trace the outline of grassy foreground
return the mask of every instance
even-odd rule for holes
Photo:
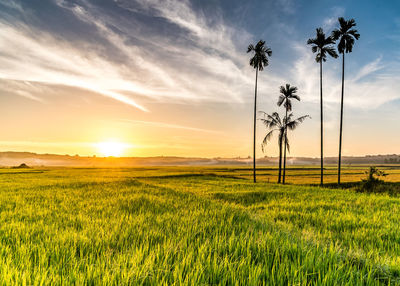
[[[292,185],[282,186],[260,182],[255,185],[228,169],[182,168],[110,169],[0,169],[0,285],[16,284],[33,285],[62,284],[94,285],[155,284],[291,285],[325,284],[330,285],[359,285],[400,284],[400,199],[386,195],[362,194],[347,190]]]

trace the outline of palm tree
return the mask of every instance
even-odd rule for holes
[[[324,33],[322,28],[316,28],[316,38],[312,38],[307,41],[307,45],[312,45],[312,52],[317,54],[315,58],[316,62],[320,64],[320,125],[321,131],[320,129],[321,140],[320,144],[321,156],[321,173],[320,184],[323,185],[323,100],[322,77],[322,62],[326,62],[327,54],[334,58],[339,57],[335,50],[335,48],[331,45],[335,43],[332,37],[326,37]]]
[[[342,55],[342,78],[341,101],[341,105],[340,128],[339,149],[338,168],[338,184],[340,184],[341,166],[341,160],[342,138],[343,114],[344,85],[344,80],[345,58],[345,53],[351,53],[356,38],[357,41],[359,39],[360,35],[356,29],[352,28],[356,26],[355,19],[346,20],[342,17],[338,18],[340,28],[333,31],[331,36],[335,41],[339,40],[338,46],[338,50]]]
[[[292,104],[291,100],[294,99],[300,101],[300,98],[296,93],[298,89],[296,88],[298,87],[290,86],[290,84],[286,84],[286,86],[281,86],[280,89],[280,95],[277,103],[279,107],[280,106],[284,103],[285,111],[285,118],[289,117],[288,116],[288,111],[292,111]],[[285,183],[286,165],[286,144],[284,144],[284,148],[283,177],[282,181],[283,185]],[[286,141],[287,135],[287,127],[285,127],[285,135],[284,137]]]
[[[272,54],[272,50],[265,45],[265,41],[261,40],[255,45],[251,44],[248,47],[247,53],[254,52],[253,56],[250,60],[250,64],[256,71],[255,89],[254,112],[253,140],[253,179],[256,183],[256,153],[255,149],[256,143],[256,123],[257,101],[257,87],[258,71],[262,71],[269,63],[268,59]]]
[[[290,146],[287,137],[285,133],[286,126],[291,130],[293,130],[302,122],[309,116],[307,115],[298,118],[292,121],[292,112],[288,117],[288,121],[286,125],[286,117],[282,121],[277,111],[270,115],[264,112],[261,112],[264,114],[264,118],[260,119],[270,131],[266,135],[262,143],[262,149],[264,153],[264,149],[268,142],[272,137],[273,133],[277,131],[279,132],[278,136],[279,154],[279,166],[278,183],[281,183],[282,157],[282,150],[283,146],[281,145],[285,142],[289,153],[290,151]]]
[[[282,157],[282,150],[283,146],[282,145],[284,141],[288,146],[288,141],[283,139],[285,134],[285,125],[284,120],[282,120],[277,112],[275,112],[271,115],[268,114],[264,112],[261,112],[264,114],[264,118],[260,119],[270,131],[267,133],[263,140],[262,145],[262,151],[264,152],[264,148],[267,144],[267,143],[271,138],[273,134],[277,131],[279,132],[278,138],[279,152],[279,164],[278,183],[281,183]]]

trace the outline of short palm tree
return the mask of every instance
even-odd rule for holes
[[[312,52],[317,53],[315,58],[316,62],[320,64],[320,130],[321,140],[320,144],[321,156],[321,173],[320,184],[323,185],[323,99],[322,76],[322,62],[325,62],[328,55],[334,58],[339,57],[335,50],[335,48],[331,45],[335,43],[332,37],[326,37],[324,32],[322,28],[316,28],[316,38],[312,38],[307,41],[307,45],[312,45]]]
[[[248,47],[247,53],[254,52],[253,56],[250,60],[250,64],[256,71],[255,89],[254,112],[253,140],[253,179],[256,183],[256,153],[255,149],[256,143],[256,123],[257,101],[257,87],[258,71],[262,71],[269,63],[268,59],[272,54],[272,50],[265,45],[265,41],[261,40],[255,45],[251,44]]]
[[[262,148],[263,152],[268,142],[272,137],[274,132],[278,132],[279,157],[279,166],[278,183],[281,183],[282,165],[282,154],[283,142],[285,142],[288,152],[290,152],[290,147],[289,142],[287,138],[287,134],[285,133],[286,125],[289,130],[293,130],[302,122],[310,116],[306,115],[293,120],[292,118],[292,114],[293,113],[289,114],[287,124],[286,123],[286,117],[282,121],[277,111],[270,115],[264,112],[261,112],[264,114],[264,118],[260,119],[270,131],[266,135],[263,140],[262,144]]]
[[[288,112],[292,110],[292,99],[296,99],[296,100],[300,101],[300,97],[296,94],[298,89],[294,86],[290,86],[290,84],[286,84],[286,86],[281,86],[280,89],[280,95],[277,103],[279,107],[283,104],[285,108],[285,118],[289,117],[288,116]],[[283,170],[283,177],[282,181],[283,185],[285,183],[286,167],[286,145],[284,142],[284,149]],[[285,134],[284,139],[288,138],[287,137],[287,129],[285,126]]]
[[[354,46],[355,40],[359,39],[360,35],[356,29],[352,28],[356,26],[355,19],[346,20],[342,17],[338,18],[340,26],[339,28],[333,31],[331,36],[335,41],[339,40],[338,46],[338,50],[342,55],[342,78],[341,101],[340,129],[339,147],[338,170],[338,184],[340,184],[341,166],[341,160],[342,138],[343,114],[344,85],[344,80],[345,58],[345,53],[349,53],[352,52],[353,44]]]

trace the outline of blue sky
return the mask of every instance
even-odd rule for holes
[[[212,1],[142,0],[86,1],[46,0],[38,1],[0,0],[0,106],[4,130],[0,135],[0,151],[10,150],[95,155],[94,143],[110,139],[130,143],[126,155],[233,156],[248,156],[251,152],[251,128],[254,81],[254,72],[248,64],[249,56],[246,52],[248,44],[264,39],[273,52],[269,66],[260,74],[259,89],[259,109],[270,113],[281,110],[276,105],[280,85],[287,83],[298,86],[302,101],[294,105],[294,115],[310,114],[312,118],[292,134],[292,156],[319,156],[319,70],[310,49],[306,44],[307,39],[314,36],[316,27],[323,27],[327,34],[337,26],[337,17],[355,18],[361,37],[346,60],[344,155],[398,153],[400,138],[394,131],[400,118],[398,111],[400,94],[400,1],[295,1],[289,0],[267,1]],[[324,88],[326,133],[325,146],[327,157],[337,154],[341,60],[328,59],[324,67]],[[258,147],[258,156],[277,154],[275,138],[264,155]],[[258,131],[259,144],[266,129],[260,124]]]

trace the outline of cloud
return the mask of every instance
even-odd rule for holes
[[[15,1],[11,0],[0,0],[0,5],[2,5],[10,9],[15,10],[21,13],[25,12],[24,11],[21,5]]]
[[[193,104],[197,102],[248,103],[253,97],[254,73],[248,65],[248,56],[245,52],[245,46],[254,39],[251,34],[239,28],[225,23],[223,17],[217,13],[205,16],[200,10],[195,10],[189,1],[160,0],[113,1],[114,8],[107,10],[97,2],[79,1],[73,3],[61,0],[54,2],[63,14],[78,23],[86,33],[74,31],[75,40],[68,39],[61,30],[56,33],[18,22],[0,20],[0,80],[0,90],[43,103],[42,90],[28,87],[27,83],[39,83],[57,86],[65,86],[88,90],[147,112],[146,100],[160,102]],[[283,77],[270,69],[260,75],[260,92],[270,98],[275,97],[278,86],[286,82],[297,85],[304,101],[317,104],[319,85],[319,71],[312,52],[303,43],[289,42],[295,60]],[[355,108],[372,108],[398,97],[393,91],[381,89],[383,85],[397,86],[398,77],[390,74],[385,77],[376,74],[387,70],[381,57],[360,68],[351,71],[355,76],[346,78],[346,92],[353,93],[346,103]],[[336,69],[324,68],[324,91],[326,104],[338,103],[340,90],[340,62],[330,60],[328,66]],[[324,20],[324,27],[329,28],[345,10],[341,7],[334,7],[332,11],[333,16]],[[366,100],[365,94],[384,92],[376,99]],[[290,8],[293,3],[285,0],[279,3]],[[367,76],[371,77],[369,82],[361,82]],[[90,41],[86,39],[90,34]]]
[[[42,103],[45,103],[44,99],[35,95],[36,94],[38,94],[43,90],[29,82],[20,81],[4,80],[0,80],[0,88],[4,93],[11,94],[15,94],[34,101]],[[1,74],[0,77],[1,79]]]
[[[380,56],[380,57],[369,63],[363,66],[354,77],[351,78],[352,81],[355,82],[359,81],[361,79],[378,71],[384,68],[385,66],[380,64],[382,59],[382,56]]]
[[[86,89],[108,97],[110,97],[145,111],[146,109],[127,96],[113,91],[117,88],[140,94],[147,94],[147,89],[122,78],[116,66],[92,54],[86,54],[76,49],[69,43],[54,38],[53,36],[34,31],[25,26],[20,25],[19,29],[0,23],[0,47],[2,50],[0,57],[1,64],[0,71],[0,78],[6,80],[44,83],[54,85],[60,85],[76,87]],[[15,47],[18,47],[18,52],[15,52]],[[34,38],[30,35],[37,35]]]
[[[382,63],[382,55],[357,69],[352,65],[348,65],[345,74],[345,105],[353,109],[369,110],[378,108],[378,107],[393,100],[400,99],[400,95],[396,92],[400,87],[400,78],[399,73],[387,70],[387,65]],[[293,71],[290,76],[292,82],[298,85],[300,94],[305,102],[319,102],[319,65],[315,62],[314,55],[309,48],[296,42],[291,45],[298,55],[295,61]],[[341,61],[330,58],[324,65],[323,76],[324,99],[326,107],[330,109],[340,102],[341,86]],[[398,70],[400,65],[394,61],[390,67],[394,70]],[[347,57],[347,61],[352,61],[351,57]],[[361,80],[368,76],[368,81]]]
[[[323,22],[323,27],[325,31],[329,31],[331,30],[337,25],[339,16],[340,17],[343,17],[345,13],[345,9],[342,7],[333,7],[331,10],[331,14],[333,15],[329,17],[324,19]]]
[[[84,26],[90,27],[94,32],[91,36],[96,41],[87,43],[84,33],[73,42],[63,37],[63,30],[56,34],[23,24],[0,21],[0,78],[4,80],[43,83],[51,85],[61,85],[89,90],[145,111],[147,107],[138,103],[135,95],[162,102],[197,102],[201,101],[218,102],[242,102],[247,98],[253,84],[253,74],[248,72],[246,53],[238,49],[233,39],[239,35],[246,43],[250,35],[244,31],[237,30],[216,19],[212,23],[203,15],[194,13],[187,1],[140,1],[135,4],[144,9],[152,9],[158,17],[179,27],[187,32],[178,31],[181,42],[174,43],[166,36],[160,36],[156,30],[152,35],[141,29],[146,23],[131,22],[130,15],[125,18],[116,16],[87,1],[82,1],[78,4],[57,0],[56,4],[69,17],[73,17]],[[132,13],[138,12],[117,1],[121,8]],[[40,98],[40,94],[30,94],[31,99]],[[18,93],[14,94],[27,97],[26,92]],[[142,15],[149,11],[141,10]],[[15,47],[19,48],[15,54]]]

